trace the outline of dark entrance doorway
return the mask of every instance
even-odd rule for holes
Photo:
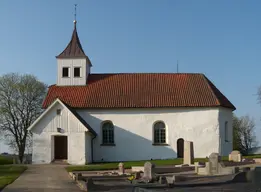
[[[177,140],[177,157],[179,158],[183,158],[184,152],[184,139],[180,138]]]
[[[58,160],[62,160],[67,159],[68,155],[68,149],[67,140],[67,136],[54,136],[54,156],[55,156],[54,158]]]

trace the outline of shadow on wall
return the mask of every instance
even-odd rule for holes
[[[114,124],[114,138],[115,146],[106,146],[102,145],[102,136],[101,125],[104,121],[88,114],[87,112],[83,115],[87,116],[88,122],[97,133],[98,136],[94,139],[93,153],[95,162],[99,162],[122,161],[136,161],[140,160],[163,159],[167,159],[176,158],[177,156],[176,150],[174,150],[168,145],[163,145],[159,146],[153,145],[152,138],[146,138],[135,133],[129,131],[125,129]],[[152,132],[152,128],[148,130]],[[140,131],[140,133],[144,133],[144,131]],[[140,130],[135,129],[136,131]]]
[[[53,115],[48,115],[44,117],[44,122],[42,118],[41,125],[43,125],[39,127],[39,123],[40,125],[39,121],[35,126],[32,132],[35,134],[40,135],[41,135],[49,124],[50,122],[54,121],[55,117],[56,119],[56,114],[51,114]],[[54,130],[54,131],[58,131],[57,130],[58,127],[55,127]],[[63,129],[62,127],[62,132],[64,132]]]

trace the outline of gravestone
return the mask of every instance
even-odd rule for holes
[[[125,174],[124,163],[120,162],[122,163],[119,163],[118,167],[118,171],[119,175]]]
[[[173,176],[167,176],[166,178],[166,182],[169,187],[174,187],[175,181],[175,177]]]
[[[209,157],[209,171],[211,175],[214,175],[219,173],[219,169],[221,160],[221,158],[218,153],[211,153]]]
[[[237,162],[241,162],[242,160],[242,156],[240,152],[236,150],[232,151],[229,155],[229,161]]]
[[[197,167],[199,168],[195,169],[199,175],[224,175],[235,174],[239,172],[239,167],[233,167],[235,166],[229,167],[225,167],[223,162],[221,162],[221,158],[218,153],[213,153],[208,157],[209,162],[206,162],[205,167],[203,168]]]
[[[155,165],[153,163],[149,162],[145,162],[144,166],[144,170],[143,179],[150,182],[151,181],[155,179]]]
[[[194,164],[194,153],[193,146],[193,142],[189,141],[184,141],[184,149],[183,160],[183,164],[187,164],[189,165]]]
[[[195,173],[198,173],[199,163],[200,162],[196,162],[194,163],[195,169]]]
[[[207,175],[211,175],[210,164],[209,162],[206,162],[205,167],[205,171]]]

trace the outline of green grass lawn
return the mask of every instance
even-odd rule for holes
[[[261,158],[261,154],[255,154],[251,155],[243,156],[243,158],[251,158],[252,159],[257,158]]]
[[[13,164],[13,160],[12,157],[2,156],[0,154],[0,165]]]
[[[80,166],[67,166],[66,169],[68,172],[77,171],[89,171],[108,170],[114,170],[118,169],[118,166],[119,162],[110,162],[108,163],[96,163]],[[156,165],[176,165],[184,163],[182,158],[175,158],[177,159],[158,160],[151,160],[150,162],[154,163]],[[126,169],[130,169],[133,166],[143,166],[146,161],[132,161],[128,162],[124,162],[124,166]],[[195,158],[194,161],[197,162],[204,162],[209,161],[205,158]],[[243,158],[261,158],[261,155],[251,155],[249,156],[243,156]],[[223,162],[228,160],[228,157],[222,157]]]
[[[110,162],[108,163],[95,163],[82,166],[67,166],[66,169],[68,172],[75,171],[87,171],[106,170],[113,170],[118,169],[118,166],[119,162]],[[149,160],[156,165],[175,165],[184,163],[182,158],[177,158],[175,159],[157,160]],[[146,161],[145,160],[143,161],[132,161],[124,162],[124,165],[125,169],[129,169],[133,166],[143,166]],[[196,158],[195,161],[199,161],[204,162],[206,161],[206,158]]]
[[[18,178],[20,174],[24,172],[27,168],[26,166],[18,165],[0,165],[0,191],[3,188],[7,185],[11,183]]]

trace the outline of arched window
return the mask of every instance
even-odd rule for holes
[[[165,144],[166,142],[166,127],[164,122],[158,122],[156,123],[155,123],[153,127],[154,133],[154,144],[163,144],[161,143]]]
[[[104,123],[103,122],[102,129],[102,144],[114,144],[114,127],[112,123],[113,122],[108,121]]]

